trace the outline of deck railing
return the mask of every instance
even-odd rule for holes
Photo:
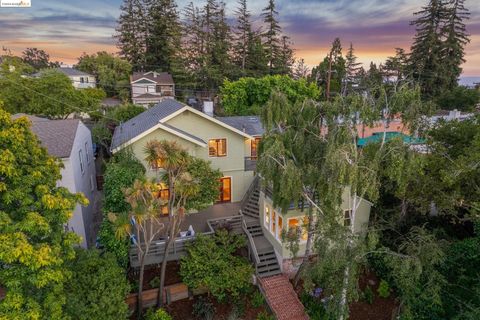
[[[245,171],[255,171],[256,169],[257,157],[245,157],[244,162]]]
[[[232,216],[212,219],[207,219],[207,224],[209,231],[202,233],[206,235],[212,235],[215,233],[215,229],[220,225],[224,224],[229,226],[233,232],[240,233],[243,231],[242,223],[243,219],[243,216],[239,215]],[[148,254],[145,257],[145,266],[162,263],[164,259],[165,253],[166,240],[158,240],[151,244]],[[173,244],[168,251],[167,261],[171,261],[178,260],[187,253],[186,248],[188,243],[195,240],[195,236],[184,237],[176,238]],[[130,264],[132,268],[140,267],[140,258],[137,251],[136,246],[131,246],[129,254],[130,258]]]
[[[259,258],[257,249],[254,241],[253,238],[247,228],[247,226],[245,220],[246,219],[242,219],[242,229],[245,234],[246,234],[247,238],[247,242],[249,254],[249,258],[254,262],[255,268],[260,262],[260,258]],[[241,209],[239,213],[243,216],[241,212]]]
[[[252,182],[249,187],[249,188],[245,193],[240,203],[240,208],[244,208],[250,197],[254,191],[257,187],[259,182],[259,175],[255,175],[255,176]]]

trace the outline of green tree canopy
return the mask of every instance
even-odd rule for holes
[[[90,250],[77,249],[75,259],[69,262],[68,266],[72,274],[70,279],[66,284],[66,313],[73,319],[83,320],[98,319],[111,320],[126,319],[128,315],[128,307],[125,300],[130,288],[123,269],[118,266],[114,255],[107,253],[100,254],[96,249]]]
[[[23,62],[29,65],[34,69],[38,71],[39,70],[51,67],[58,67],[61,65],[57,62],[50,62],[50,55],[42,49],[34,48],[26,48],[22,54],[22,58]]]
[[[65,226],[68,222],[76,203],[86,204],[87,200],[81,194],[71,194],[67,189],[57,186],[57,182],[60,178],[60,162],[48,155],[46,149],[42,148],[37,138],[29,129],[30,125],[27,118],[12,120],[10,114],[0,109],[0,130],[2,138],[0,142],[0,262],[0,282],[6,291],[6,296],[0,303],[0,319],[65,319],[63,308],[66,301],[64,293],[64,284],[69,275],[65,262],[75,257],[73,247],[78,241],[78,237],[73,233],[65,231]]]
[[[238,298],[242,292],[249,287],[253,269],[249,262],[245,258],[234,255],[237,250],[246,244],[245,237],[233,234],[229,234],[226,230],[217,230],[214,236],[199,235],[192,244],[188,246],[186,256],[182,258],[180,273],[185,284],[190,288],[206,288],[217,299],[221,301]]]
[[[106,52],[102,51],[91,55],[84,53],[78,60],[76,67],[77,69],[91,74],[96,77],[98,86],[103,89],[108,96],[118,96],[123,100],[127,100],[129,96],[130,86],[130,75],[132,71],[132,67],[129,62]]]
[[[0,78],[0,97],[5,103],[5,110],[11,113],[23,113],[41,115],[56,119],[65,118],[72,113],[89,112],[97,110],[101,101],[105,96],[104,91],[97,89],[86,89],[78,90],[74,88],[69,78],[65,75],[54,70],[44,70],[39,77],[33,78],[24,78],[18,73],[10,73]]]
[[[462,86],[457,86],[451,90],[442,92],[436,99],[436,102],[439,107],[444,110],[452,110],[456,109],[462,111],[473,111],[478,103],[480,102],[480,91],[477,89],[470,89],[466,87]]]
[[[276,76],[267,76],[258,79],[252,78],[243,78],[233,82],[226,80],[221,89],[221,95],[222,103],[225,113],[229,115],[249,115],[260,114],[263,107],[270,98],[273,92],[277,91],[282,93],[286,96],[290,103],[294,103],[297,101],[302,101],[308,98],[316,101],[320,96],[320,91],[315,84],[310,84],[304,79],[294,80],[288,76],[274,75]]]
[[[145,169],[141,163],[127,150],[120,152],[113,157],[111,162],[107,165],[104,177],[104,192],[105,196],[103,204],[104,219],[100,227],[99,236],[99,240],[106,250],[115,255],[120,266],[126,268],[128,264],[128,255],[129,243],[128,239],[118,239],[115,235],[115,231],[111,222],[105,217],[109,212],[120,213],[128,211],[130,208],[129,204],[125,201],[123,190],[132,186],[135,180],[144,176]]]

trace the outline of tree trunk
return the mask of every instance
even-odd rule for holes
[[[295,275],[294,280],[294,287],[297,287],[300,279],[301,274],[303,270],[308,263],[309,261],[309,257],[311,254],[313,242],[314,225],[313,220],[313,209],[311,205],[310,206],[308,210],[308,230],[306,246],[305,253],[301,264]]]
[[[407,202],[405,198],[403,198],[401,204],[401,217],[403,220],[406,216],[407,210]]]
[[[331,100],[330,99],[330,91],[331,81],[332,63],[332,52],[330,52],[329,59],[328,73],[327,78],[326,96],[327,101]]]
[[[141,258],[141,262],[139,280],[139,285],[137,301],[137,319],[141,319],[142,312],[143,306],[143,288],[144,270],[145,266],[144,262],[145,258],[145,254],[143,254]]]
[[[163,304],[163,292],[166,272],[168,253],[171,246],[175,240],[175,233],[174,235],[176,220],[175,216],[172,216],[172,220],[173,220],[169,227],[168,237],[164,253],[164,259],[162,263],[161,269],[160,282],[159,289],[157,297],[157,307],[160,308]]]

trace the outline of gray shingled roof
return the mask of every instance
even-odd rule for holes
[[[55,70],[63,73],[68,76],[92,76],[93,78],[93,75],[89,74],[73,68],[59,67],[61,68],[56,68]]]
[[[206,144],[206,142],[202,139],[189,133],[177,128],[165,123],[163,123],[161,124],[177,132],[187,136],[195,140],[200,143]]]
[[[137,98],[144,99],[154,98],[159,99],[163,99],[163,97],[162,96],[157,94],[158,95],[156,95],[149,93],[146,93],[132,97],[135,99],[139,99]]]
[[[158,124],[160,120],[177,111],[183,108],[185,105],[173,99],[167,99],[148,109],[144,112],[116,127],[112,140],[111,150],[112,150],[118,147],[124,143],[132,139]]]
[[[150,80],[154,81],[158,84],[174,84],[174,82],[171,74],[164,72],[134,72],[131,78],[131,82],[138,80],[142,78],[146,78]]]
[[[233,116],[229,117],[217,117],[217,119],[231,126],[252,136],[260,136],[264,134],[264,129],[259,117],[257,116]]]
[[[47,150],[50,155],[60,158],[66,158],[70,157],[78,126],[80,121],[77,119],[53,120],[22,114],[16,114],[11,117],[15,119],[24,116],[28,117],[32,124],[31,129],[34,134],[38,137],[41,143]]]

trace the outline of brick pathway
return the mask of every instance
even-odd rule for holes
[[[259,279],[261,285],[265,293],[266,298],[269,305],[278,320],[307,320],[309,319],[304,310],[303,306],[294,290],[292,285],[286,276],[282,274]]]

